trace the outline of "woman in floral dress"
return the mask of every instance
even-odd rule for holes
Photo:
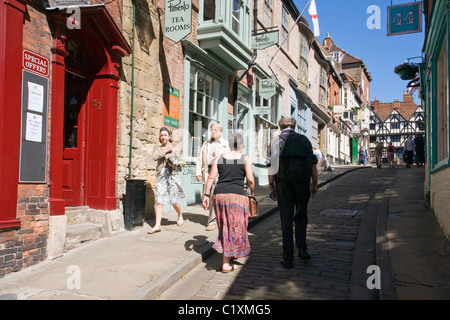
[[[171,132],[166,128],[164,127],[160,129],[160,135],[159,139],[162,144],[155,151],[154,156],[154,160],[157,161],[156,197],[155,213],[156,217],[156,222],[154,226],[148,233],[151,234],[161,231],[161,223],[164,203],[171,203],[178,215],[177,224],[179,226],[183,225],[184,222],[179,201],[181,199],[186,197],[185,193],[180,183],[178,173],[178,169],[184,166],[185,162],[182,158],[180,153],[170,142]]]
[[[240,134],[235,133],[229,135],[229,140],[230,152],[227,152],[214,161],[208,178],[203,201],[203,208],[209,207],[211,186],[218,175],[218,181],[212,196],[212,202],[216,214],[219,236],[212,247],[218,252],[223,253],[223,257],[222,272],[228,272],[236,270],[236,266],[230,263],[232,258],[239,258],[248,256],[251,251],[247,232],[249,209],[249,199],[244,190],[244,179],[246,178],[253,197],[255,185],[251,161],[248,156],[241,153],[243,149],[243,139]]]

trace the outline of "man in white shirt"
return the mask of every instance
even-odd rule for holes
[[[413,160],[415,148],[415,143],[412,139],[412,136],[408,136],[408,137],[405,141],[404,146],[404,150],[406,157],[406,167],[410,169],[412,162],[413,164]]]
[[[219,123],[211,123],[210,128],[211,138],[205,141],[202,146],[196,162],[196,178],[198,182],[203,181],[203,193],[205,190],[206,184],[212,164],[213,164],[214,160],[224,153],[229,151],[229,142],[222,138],[223,129]],[[215,215],[213,206],[210,203],[209,211],[209,215],[206,230],[211,231],[215,229],[216,227]],[[217,178],[210,191],[211,195],[214,193],[214,189],[217,182]]]

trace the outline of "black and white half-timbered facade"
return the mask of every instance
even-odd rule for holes
[[[372,161],[375,156],[376,141],[383,143],[384,148],[383,157],[386,157],[386,147],[391,141],[397,151],[397,155],[402,158],[404,143],[408,136],[414,138],[417,133],[424,135],[425,131],[424,120],[424,111],[421,106],[415,104],[411,95],[405,92],[402,103],[396,99],[393,103],[383,103],[377,100],[373,101],[371,106],[370,121],[370,143],[369,150]]]

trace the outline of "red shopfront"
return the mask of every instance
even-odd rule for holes
[[[113,210],[118,206],[115,193],[116,179],[117,113],[121,58],[131,53],[131,49],[105,7],[101,5],[81,7],[79,28],[69,29],[67,19],[70,15],[63,9],[59,8],[47,11],[53,26],[51,93],[50,178],[50,211],[52,215],[64,215],[66,206],[85,206],[95,209]]]
[[[117,208],[117,201],[115,193],[116,181],[116,164],[118,92],[119,88],[121,59],[132,50],[104,5],[87,5],[81,8],[79,28],[70,29],[67,20],[70,16],[63,7],[42,10],[50,22],[53,42],[51,50],[52,55],[49,79],[49,124],[48,173],[46,179],[49,190],[49,215],[65,215],[65,206],[85,206],[95,209],[112,210]],[[0,204],[0,231],[21,227],[21,221],[18,215],[18,195],[21,135],[21,108],[23,40],[24,25],[26,24],[27,9],[26,0],[9,0],[0,2]],[[24,48],[34,52],[33,48]]]

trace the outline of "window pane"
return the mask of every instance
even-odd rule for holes
[[[238,0],[233,0],[232,22],[232,29],[235,33],[239,35],[240,33],[240,5]]]
[[[206,21],[210,20],[214,20],[215,16],[216,4],[215,5],[216,0],[204,0],[203,16],[203,20]]]

